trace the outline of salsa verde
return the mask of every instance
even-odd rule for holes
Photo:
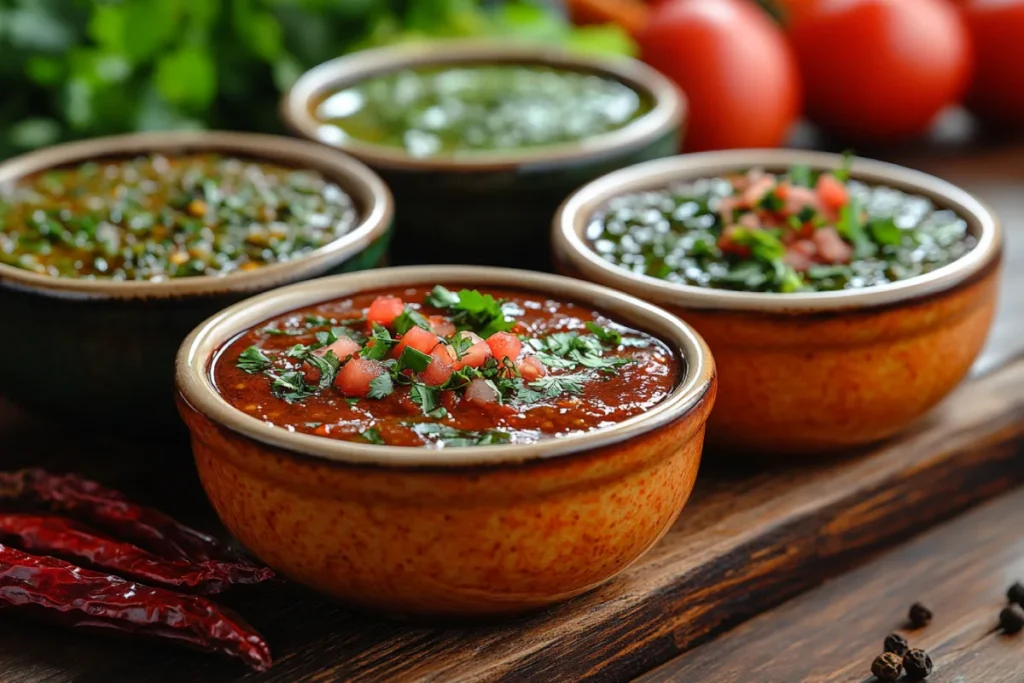
[[[156,281],[200,275],[225,275],[295,258],[323,246],[352,230],[359,218],[353,200],[337,185],[316,172],[291,168],[275,164],[212,154],[166,156],[157,154],[128,159],[101,160],[35,174],[0,193],[0,263],[58,277]]]
[[[562,437],[610,426],[651,409],[673,392],[684,370],[668,346],[654,337],[621,324],[588,307],[534,293],[505,290],[450,289],[439,285],[366,293],[294,311],[261,324],[239,335],[217,354],[210,371],[218,391],[232,406],[264,422],[293,431],[354,442],[433,448],[532,442],[547,438]]]
[[[868,287],[913,278],[954,262],[977,244],[965,220],[950,210],[936,208],[929,199],[882,186],[871,186],[850,179],[845,167],[834,172],[814,173],[808,167],[798,166],[783,174],[768,173],[760,169],[726,177],[701,179],[656,190],[626,194],[613,199],[592,217],[584,233],[592,248],[605,260],[633,272],[685,285],[757,292],[814,292]]]
[[[621,128],[652,109],[651,98],[616,80],[589,73],[528,64],[494,64],[413,68],[371,77],[324,97],[314,105],[313,114],[319,122],[322,139],[335,144],[347,139],[400,148],[415,158],[469,152],[525,149],[578,141]]]

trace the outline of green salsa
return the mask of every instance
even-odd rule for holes
[[[369,78],[322,98],[312,112],[320,124],[321,139],[329,143],[339,143],[351,138],[363,142],[399,148],[414,157],[531,148],[574,142],[620,129],[652,109],[651,100],[620,81],[588,73],[535,65],[512,64],[451,66],[408,69]]]
[[[291,259],[322,247],[351,230],[358,221],[358,212],[351,198],[341,188],[318,173],[261,162],[209,154],[174,156],[153,155],[130,159],[103,160],[44,172],[30,177],[0,193],[0,263],[58,277],[155,281],[192,276],[221,276]]]
[[[606,261],[633,272],[684,285],[756,292],[811,292],[861,288],[894,282],[922,275],[957,260],[977,244],[965,220],[950,210],[937,208],[930,200],[887,187],[851,181],[845,168],[831,173],[815,173],[806,167],[795,167],[785,174],[770,174],[758,169],[728,177],[702,179],[655,190],[626,194],[613,199],[592,217],[584,234],[592,249]]]

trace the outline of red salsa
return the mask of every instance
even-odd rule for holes
[[[509,290],[448,288],[441,285],[366,293],[316,305],[266,321],[231,340],[216,357],[211,371],[217,389],[230,404],[255,418],[289,430],[342,440],[401,446],[453,447],[510,443],[530,443],[544,438],[561,437],[607,427],[647,411],[670,395],[684,374],[677,356],[660,340],[618,323],[585,305],[549,299],[540,294]]]

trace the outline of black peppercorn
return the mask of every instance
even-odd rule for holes
[[[1011,603],[1015,603],[1024,608],[1024,586],[1020,582],[1016,582],[1008,589],[1007,596]]]
[[[883,651],[886,652],[893,653],[902,657],[910,647],[906,639],[901,635],[893,633],[886,637],[883,646]]]
[[[926,607],[919,603],[914,603],[909,610],[909,619],[913,628],[922,628],[928,625],[933,620],[933,613]]]
[[[920,681],[926,678],[932,673],[933,665],[931,658],[924,650],[918,649],[910,649],[903,657],[903,666],[905,670],[909,681]]]
[[[872,674],[881,681],[896,681],[899,677],[902,671],[902,661],[901,657],[893,653],[887,652],[877,657],[872,664],[871,669]]]
[[[1010,634],[1015,634],[1024,629],[1024,613],[1019,606],[1014,605],[1003,609],[1000,613],[999,617],[1001,626],[1005,633]]]

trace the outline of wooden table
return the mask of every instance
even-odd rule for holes
[[[780,465],[729,462],[707,453],[694,497],[663,542],[619,579],[566,605],[510,622],[478,625],[398,624],[352,613],[286,583],[235,592],[223,598],[266,636],[277,661],[270,673],[250,674],[231,661],[159,644],[106,638],[5,619],[0,621],[0,683],[247,681],[574,681],[677,680],[689,683],[836,681],[863,681],[885,635],[896,628],[912,600],[928,602],[937,612],[935,624],[911,639],[935,652],[939,670],[932,680],[968,683],[1024,682],[1024,638],[1008,639],[992,633],[1002,593],[1014,577],[1024,578],[1024,463],[1024,150],[992,147],[892,154],[893,160],[930,171],[973,190],[1000,213],[1010,235],[1003,300],[992,336],[970,379],[926,419],[892,442],[843,460]],[[5,469],[39,463],[51,469],[81,471],[204,529],[220,529],[197,484],[186,446],[179,443],[133,443],[109,436],[80,435],[0,404],[0,459]]]

